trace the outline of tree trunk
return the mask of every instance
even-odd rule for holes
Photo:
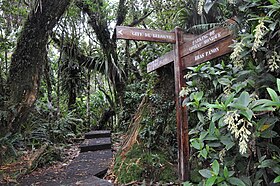
[[[33,105],[37,98],[39,87],[40,78],[42,73],[42,69],[47,52],[46,47],[50,33],[70,3],[70,0],[46,0],[42,1],[35,1],[38,3],[30,13],[19,38],[17,44],[15,51],[12,56],[12,61],[11,61],[9,82],[10,88],[10,106],[11,110],[8,120],[6,128],[9,131],[15,132],[19,130],[20,124],[25,121]]]
[[[87,105],[86,103],[87,111],[87,123],[89,127],[90,125],[91,120],[90,107],[90,100],[91,102],[90,98],[91,84],[91,71],[92,70],[88,69],[87,74]]]
[[[75,68],[77,67],[71,66],[71,64],[68,66],[69,70],[69,77],[68,81],[67,79],[69,88],[68,93],[68,110],[70,111],[75,109],[76,105],[77,91],[77,87],[76,80],[78,76],[78,69]]]
[[[0,108],[4,106],[4,81],[2,75],[2,67],[0,62]],[[0,120],[1,122],[1,118]]]
[[[50,67],[49,60],[46,60],[46,62],[44,70],[45,79],[46,83],[47,90],[48,106],[49,111],[50,109],[50,114],[51,118],[53,117],[55,113],[53,113],[53,105],[52,90],[53,90],[52,88],[52,84],[50,76]]]

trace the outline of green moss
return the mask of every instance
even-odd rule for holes
[[[175,181],[177,177],[174,167],[168,162],[167,157],[163,152],[148,151],[142,146],[138,145],[134,145],[132,149],[128,152],[126,157],[123,161],[120,156],[117,156],[115,162],[114,171],[119,183],[127,183],[133,181],[139,181],[148,180],[155,181],[168,182]]]

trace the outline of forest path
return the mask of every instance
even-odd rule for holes
[[[36,174],[35,176],[31,174],[26,176],[19,181],[19,185],[26,186],[34,185],[47,186],[54,186],[63,185],[72,186],[76,185],[83,186],[110,186],[114,184],[99,178],[105,175],[111,163],[113,155],[111,148],[111,131],[92,131],[85,134],[85,140],[80,146],[80,153],[65,169],[55,171],[51,169],[46,171],[41,174]]]

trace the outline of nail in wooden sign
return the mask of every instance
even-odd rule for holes
[[[174,32],[170,32],[158,30],[153,30],[136,28],[132,27],[121,26],[117,26],[116,29],[116,35],[118,39],[136,40],[145,41],[161,42],[170,43],[175,43],[175,34]]]

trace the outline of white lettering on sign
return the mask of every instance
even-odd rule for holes
[[[139,37],[143,36],[141,32],[132,32],[130,33],[134,36],[139,36]]]
[[[217,40],[222,37],[221,32],[215,33],[215,30],[214,30],[210,32],[204,35],[203,35],[192,41],[192,46],[187,49],[191,52],[208,44]]]
[[[214,47],[216,48],[213,48],[203,53],[199,54],[194,57],[195,59],[195,61],[202,59],[208,56],[218,52],[220,51],[219,47]]]
[[[151,33],[136,32],[132,31],[131,34],[131,35],[139,37],[147,37],[151,38],[164,39],[172,39],[174,38],[170,35],[159,34],[155,33],[151,34]],[[120,30],[119,32],[121,33]]]
[[[153,37],[156,38],[168,39],[172,39],[173,38],[169,35],[157,34],[153,34]]]

